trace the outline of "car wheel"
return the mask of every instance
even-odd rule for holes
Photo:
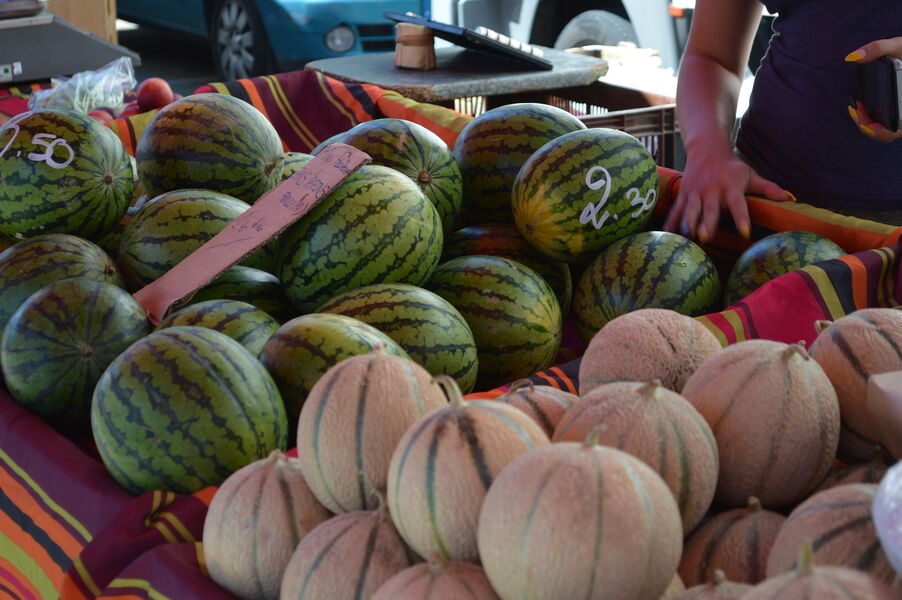
[[[226,80],[233,80],[271,73],[274,69],[274,62],[265,31],[255,7],[247,0],[218,0],[211,11],[211,36],[213,59],[220,77]]]
[[[615,46],[622,42],[637,43],[637,37],[631,23],[627,20],[615,14],[601,10],[592,10],[581,13],[570,21],[563,29],[558,37],[554,47],[558,49],[565,49],[597,44],[611,46]]]

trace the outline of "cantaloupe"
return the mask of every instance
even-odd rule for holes
[[[686,590],[685,586],[679,576],[680,575],[675,575],[670,584],[661,597],[660,600],[675,600],[687,591]]]
[[[820,363],[835,388],[841,408],[842,422],[842,433],[840,443],[840,455],[847,460],[866,460],[870,457],[873,445],[879,442],[881,434],[878,424],[872,421],[867,406],[867,383],[870,376],[883,373],[902,370],[902,311],[893,309],[863,309],[845,316],[832,323],[820,322],[816,324],[819,334],[810,348],[811,356]]]
[[[774,577],[794,569],[800,546],[806,540],[811,540],[814,550],[814,560],[818,565],[848,567],[863,571],[889,584],[895,579],[895,573],[885,554],[877,537],[872,518],[871,508],[878,486],[870,484],[853,484],[832,488],[816,494],[794,509],[781,529],[772,547],[769,557],[767,571],[768,577]]]
[[[735,583],[728,580],[722,570],[716,570],[713,577],[709,582],[694,586],[690,588],[683,594],[675,598],[675,600],[741,600],[747,593],[753,589],[752,585],[741,583]]]
[[[870,377],[867,389],[867,407],[871,420],[876,422],[880,431],[880,440],[890,456],[898,460],[902,460],[902,372],[895,372],[880,374]]]
[[[681,512],[684,532],[688,534],[699,522],[711,505],[717,482],[718,464],[717,445],[710,428],[698,411],[685,399],[677,393],[662,387],[659,382],[647,383],[622,382],[601,385],[582,397],[577,404],[565,414],[552,437],[553,441],[582,441],[594,427],[601,426],[599,441],[601,445],[615,447],[637,457],[656,471],[672,491]]]
[[[795,568],[790,572],[765,580],[744,596],[741,600],[798,600],[802,599],[823,600],[898,600],[896,593],[882,581],[861,571],[847,567],[821,566],[814,565],[812,558],[812,543],[806,540],[801,546]]]
[[[485,499],[478,530],[479,556],[492,586],[503,600],[587,599],[658,600],[673,581],[682,547],[682,526],[676,502],[664,481],[642,461],[620,450],[597,445],[597,428],[584,443],[564,442],[532,450],[511,463],[496,480]]]
[[[786,519],[782,514],[762,509],[758,498],[749,498],[747,508],[734,509],[719,513],[707,521],[687,538],[679,568],[680,575],[686,585],[690,587],[702,585],[713,580],[718,571],[723,572],[730,582],[756,584],[766,578],[767,560],[772,545]]]
[[[240,598],[258,600],[278,598],[281,580],[286,566],[297,545],[316,526],[329,518],[329,513],[316,499],[307,486],[297,460],[276,451],[268,458],[254,462],[233,473],[219,488],[210,504],[204,524],[203,547],[208,572],[215,582]]]
[[[572,407],[579,399],[576,395],[550,386],[536,385],[529,379],[522,379],[513,383],[505,393],[494,399],[520,409],[532,418],[536,423],[540,425],[546,434],[551,437],[558,423],[566,411]]]
[[[321,524],[308,534],[296,549],[287,566],[281,587],[280,600],[357,600],[371,597],[389,579],[415,563],[416,558],[397,533],[386,511],[383,507],[374,511],[359,511],[338,515]]]
[[[393,451],[406,430],[421,416],[448,404],[444,394],[424,368],[409,360],[377,351],[344,360],[333,367],[315,384],[302,408],[298,425],[297,445],[302,469],[309,486],[320,501],[333,512],[338,513],[377,508],[378,504],[377,490],[385,490],[389,464]]]
[[[766,508],[786,507],[802,500],[822,481],[830,469],[838,443],[840,418],[836,393],[822,368],[798,345],[791,346],[773,341],[755,340],[739,343],[722,350],[705,361],[683,387],[683,394],[699,411],[709,423],[717,441],[720,466],[715,502],[731,507],[743,507],[750,496],[756,496]]]
[[[881,454],[877,457],[866,463],[850,465],[832,471],[816,490],[818,492],[842,485],[854,484],[858,483],[865,484],[879,484],[889,468]]]
[[[658,379],[669,389],[679,392],[693,372],[708,358],[721,349],[721,344],[707,328],[695,319],[670,310],[660,309],[641,309],[618,317],[605,325],[592,339],[581,361],[579,376],[581,397],[599,385],[619,381],[633,381],[646,382]]]
[[[391,578],[378,591],[371,600],[494,600],[498,599],[482,568],[476,564],[463,562],[431,562],[418,564],[402,571]]]
[[[495,478],[511,461],[531,449],[549,444],[549,438],[530,417],[518,409],[496,401],[478,400],[464,402],[454,379],[439,375],[436,379],[444,386],[452,404],[424,416],[408,429],[397,446],[391,460],[388,479],[388,507],[402,537],[419,555],[444,560],[474,561],[478,558],[476,528],[484,497]]]

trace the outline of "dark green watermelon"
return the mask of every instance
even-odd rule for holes
[[[229,268],[181,305],[184,306],[210,300],[229,299],[243,302],[253,305],[267,313],[282,324],[300,314],[287,298],[277,277],[270,273],[257,269],[236,265]]]
[[[158,324],[158,330],[176,326],[196,326],[216,330],[237,341],[255,356],[260,352],[267,341],[279,329],[279,323],[264,311],[250,304],[234,300],[218,299],[192,304],[173,313]]]
[[[724,293],[724,302],[726,306],[732,306],[772,279],[815,263],[838,258],[847,254],[842,248],[830,240],[814,233],[798,231],[792,231],[772,234],[751,245],[739,258],[729,276]]]
[[[285,154],[282,160],[282,180],[284,181],[302,169],[308,163],[313,159],[313,155],[296,152],[292,152]]]

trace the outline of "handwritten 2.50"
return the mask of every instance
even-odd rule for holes
[[[31,143],[37,150],[27,154],[27,158],[35,162],[42,162],[55,169],[61,169],[67,167],[75,159],[75,153],[67,141],[53,134],[43,133],[37,133],[32,138]],[[13,133],[0,152],[0,159],[3,159],[14,143],[20,132],[19,125],[8,123],[5,130]],[[65,160],[59,161],[57,154],[59,149],[59,155],[65,155]],[[21,157],[21,150],[16,153],[16,157]],[[37,151],[40,147],[42,150]]]
[[[601,166],[595,166],[588,170],[585,177],[586,186],[592,191],[603,190],[601,199],[597,202],[589,202],[583,210],[579,219],[580,223],[584,225],[590,223],[597,229],[601,229],[611,216],[610,212],[604,209],[611,192],[611,176],[608,170]],[[653,188],[643,197],[637,186],[627,190],[626,198],[631,200],[630,207],[638,207],[630,215],[633,219],[638,218],[644,213],[653,209],[656,201],[656,192]],[[615,220],[620,217],[614,216]]]

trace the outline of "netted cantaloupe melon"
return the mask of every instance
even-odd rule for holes
[[[550,386],[536,385],[529,379],[524,379],[513,382],[507,392],[496,398],[495,401],[506,403],[523,411],[542,427],[543,431],[551,438],[557,425],[565,413],[579,400],[578,396]]]

